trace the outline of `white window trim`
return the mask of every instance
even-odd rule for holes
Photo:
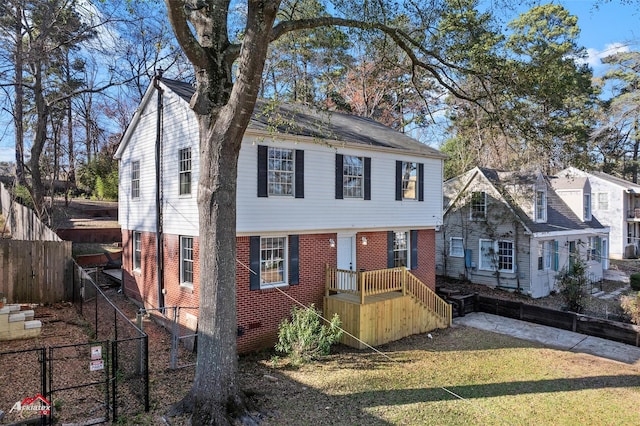
[[[365,161],[364,157],[355,155],[343,155],[343,171],[342,175],[343,179],[343,199],[364,199],[364,194],[365,190],[364,185],[364,167],[365,169],[364,161]],[[360,161],[360,175],[349,175],[345,174],[345,169],[346,159],[350,157],[353,158],[358,158]],[[348,195],[349,193],[348,188],[345,184],[345,177],[350,177],[359,180],[360,184],[359,186],[360,190],[360,194],[357,196]]]
[[[401,187],[402,187],[402,200],[413,200],[415,201],[419,199],[418,192],[419,194],[419,187],[418,170],[419,166],[417,162],[409,162],[403,161],[402,164]],[[408,186],[412,181],[411,177],[407,180],[405,177],[405,172],[407,165],[414,165],[413,170],[415,174],[413,176],[413,180],[414,186],[413,191],[414,197],[409,197],[405,196],[406,190],[405,184]]]
[[[451,257],[462,258],[464,257],[464,239],[461,237],[450,237],[449,248],[450,248],[449,252],[449,256]],[[460,245],[461,253],[457,254],[453,252],[453,242],[454,240],[458,240],[460,241]]]
[[[141,232],[137,231],[133,231],[132,241],[133,239],[132,248],[133,271],[137,271],[137,272],[141,271],[142,255],[142,236]],[[140,252],[140,257],[139,264],[136,265],[137,261],[136,260],[136,253]],[[139,250],[137,250],[136,245],[136,240],[138,240]]]
[[[265,289],[288,286],[289,284],[289,249],[289,240],[287,235],[267,235],[260,237],[260,288],[261,290]],[[262,255],[262,241],[267,238],[284,238],[283,265],[283,281],[280,282],[270,283],[263,282],[262,275],[262,266],[263,262]]]
[[[487,217],[487,195],[486,191],[472,191],[471,194],[470,206],[470,210],[469,214],[470,216],[470,220],[475,221],[485,221]],[[484,213],[482,217],[474,217],[474,211],[473,194],[475,193],[479,193],[483,195],[483,209]]]
[[[610,202],[609,197],[609,192],[598,192],[591,195],[595,198],[591,202],[595,201],[596,205],[596,206],[595,210],[604,211],[609,211]],[[603,203],[607,205],[606,206],[605,208],[602,207],[601,196],[605,196],[603,197],[607,200]]]
[[[190,147],[186,147],[178,149],[178,193],[180,197],[190,197],[192,193],[193,185],[193,163],[192,152]],[[189,191],[183,193],[181,179],[183,175],[189,175]],[[189,163],[189,169],[185,170],[182,170],[183,159],[181,153],[186,150],[189,155],[188,159]]]
[[[132,161],[131,166],[131,176],[130,174],[131,182],[131,188],[130,195],[132,200],[136,200],[140,199],[140,183],[141,174],[140,161]],[[137,177],[134,177],[134,165],[137,165]],[[135,186],[137,190],[134,194],[134,186]],[[138,185],[134,185],[135,182]]]
[[[180,279],[180,286],[183,287],[193,288],[193,281],[186,281],[184,277],[184,262],[189,260],[184,259],[184,253],[183,251],[184,245],[183,241],[186,239],[191,239],[191,258],[192,280],[195,272],[194,267],[194,238],[190,236],[180,236],[179,243],[179,251]]]
[[[547,203],[547,193],[545,189],[541,190],[536,190],[535,198],[534,202],[535,218],[535,223],[543,223],[547,222],[547,212],[548,208]],[[542,209],[539,208],[538,197],[542,193]]]
[[[515,245],[512,240],[501,240],[479,239],[479,270],[488,271],[494,271],[505,273],[514,273],[516,269],[516,260]],[[511,243],[513,252],[512,255],[512,261],[513,269],[498,269],[499,259],[499,243]],[[485,265],[483,261],[482,246],[482,242],[490,242],[493,250],[493,258],[491,261],[491,265]]]
[[[409,231],[403,231],[394,231],[394,246],[393,250],[394,254],[394,265],[395,263],[396,257],[395,253],[402,251],[396,249],[396,238],[398,233],[404,234],[405,238],[406,246],[406,266],[407,270],[411,270],[411,236]]]
[[[284,148],[268,146],[267,149],[267,197],[295,197],[295,168],[296,162],[295,155],[296,153],[294,149],[288,148]],[[291,175],[291,191],[289,194],[283,193],[276,193],[271,191],[271,183],[270,176],[272,171],[278,171],[276,172],[286,173]],[[276,151],[288,151],[291,153],[292,171],[286,171],[279,169],[273,169],[273,170],[269,168],[269,161],[271,157],[271,152]]]
[[[583,197],[584,221],[588,221],[592,220],[591,201],[591,194],[589,193],[585,193],[584,192]]]

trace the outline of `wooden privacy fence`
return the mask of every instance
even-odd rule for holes
[[[475,300],[475,310],[478,311],[526,321],[571,331],[587,335],[639,346],[640,340],[640,326],[603,319],[570,312],[557,310],[516,302],[476,295]]]
[[[72,283],[71,253],[72,242],[0,240],[0,290],[9,303],[53,303],[63,300],[70,300],[71,296],[70,291],[65,283]]]
[[[53,303],[71,298],[71,294],[65,283],[72,283],[72,242],[61,240],[55,233],[39,220],[33,211],[12,200],[10,192],[0,182],[0,207],[10,231],[11,239],[0,239],[0,292],[4,294],[8,303]]]

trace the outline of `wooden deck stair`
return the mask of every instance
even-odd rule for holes
[[[19,304],[9,304],[0,308],[0,341],[5,340],[12,340],[30,338],[40,336],[42,324],[40,320],[34,320],[34,310],[22,310]]]
[[[335,312],[340,316],[344,329],[355,338],[345,334],[341,343],[361,349],[369,345],[376,346],[414,334],[426,333],[437,328],[445,328],[451,325],[452,311],[451,306],[405,268],[394,268],[381,270],[357,272],[341,270],[327,265],[326,272],[326,291],[324,305],[325,315],[330,318]]]

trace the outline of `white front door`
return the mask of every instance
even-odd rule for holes
[[[343,236],[338,235],[337,256],[337,268],[341,270],[355,271],[356,266],[355,245],[355,235]],[[336,283],[338,289],[356,291],[357,285],[357,279],[355,274],[349,274],[337,272]]]
[[[338,236],[337,255],[337,265],[338,269],[348,270],[355,271],[356,266],[355,261],[355,234],[350,236]]]

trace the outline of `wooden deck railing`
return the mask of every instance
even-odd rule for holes
[[[358,272],[340,269],[326,265],[326,297],[332,292],[336,292],[352,294],[359,296],[360,303],[364,304],[365,297],[378,294],[400,291],[413,297],[426,308],[430,310],[447,322],[447,325],[451,325],[452,317],[452,310],[450,305],[404,267]]]

